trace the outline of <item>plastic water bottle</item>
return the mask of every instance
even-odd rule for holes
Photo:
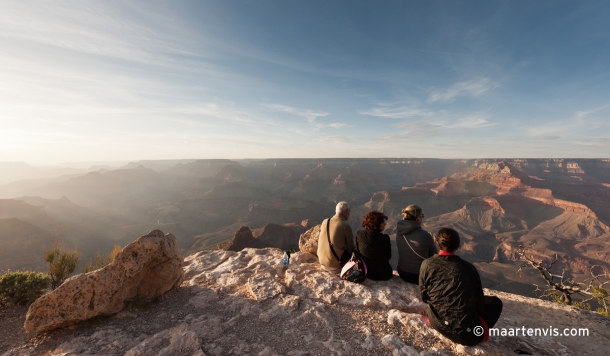
[[[283,265],[286,266],[289,264],[289,256],[287,252],[285,251],[284,250],[283,259]]]

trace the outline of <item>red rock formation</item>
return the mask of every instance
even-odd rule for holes
[[[475,207],[479,207],[490,208],[496,211],[500,214],[505,214],[505,212],[497,200],[490,197],[477,197],[470,200],[463,208],[468,209]]]
[[[318,225],[318,223],[313,221],[310,219],[306,219],[301,222],[301,226],[306,227],[304,228],[309,229],[317,225]]]
[[[333,181],[333,185],[341,186],[345,186],[346,183],[345,180],[342,179],[342,174],[339,174]]]
[[[364,206],[370,210],[374,210],[383,211],[383,205],[388,202],[390,202],[390,196],[388,192],[386,191],[382,191],[374,193],[369,202],[365,203]]]
[[[225,250],[230,251],[240,251],[245,248],[253,247],[260,248],[264,247],[260,241],[254,238],[253,234],[249,227],[245,226],[241,226],[235,234],[232,239],[224,243],[217,246],[217,249]]]

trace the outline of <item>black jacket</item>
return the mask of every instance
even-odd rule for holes
[[[356,248],[361,255],[362,255],[367,266],[367,278],[375,280],[387,280],[391,278],[393,274],[393,271],[389,261],[391,257],[391,245],[389,236],[380,232],[375,232],[367,230],[361,230],[357,232],[356,243]]]
[[[470,263],[463,260],[458,256],[444,256],[436,255],[422,262],[419,278],[419,283],[422,300],[430,306],[428,316],[433,327],[451,340],[466,345],[474,345],[480,342],[483,336],[473,335],[474,326],[482,326],[478,316],[483,314],[485,303],[480,277],[475,267]]]
[[[439,251],[431,235],[421,228],[421,224],[416,221],[408,220],[400,220],[397,224],[397,230],[396,241],[398,252],[398,263],[397,270],[415,274],[419,274],[421,264],[424,259],[432,256]],[[409,241],[408,245],[406,240]]]

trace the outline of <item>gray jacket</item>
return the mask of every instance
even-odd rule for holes
[[[421,257],[428,258],[438,253],[438,249],[431,235],[422,229],[420,223],[410,220],[400,220],[397,224],[397,231],[396,240],[398,251],[398,262],[397,269],[408,273],[419,274],[421,263],[425,260]],[[404,239],[408,240],[409,245]]]

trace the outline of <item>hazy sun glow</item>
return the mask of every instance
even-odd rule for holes
[[[98,161],[185,158],[340,157],[606,157],[610,151],[610,3],[493,3],[403,2],[380,5],[369,2],[281,1],[231,2],[108,2],[4,1],[0,15],[0,160],[47,164],[69,161]]]

